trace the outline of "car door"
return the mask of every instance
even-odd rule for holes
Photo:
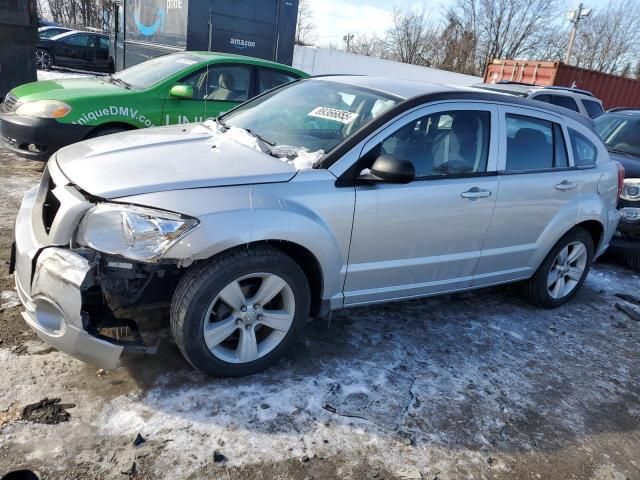
[[[86,61],[88,44],[90,40],[90,35],[80,33],[65,37],[56,42],[56,46],[54,54],[55,58],[55,64],[58,66],[63,66],[73,68],[85,68],[87,64]]]
[[[392,155],[412,162],[416,170],[416,180],[404,185],[381,183],[370,185],[356,185],[356,202],[350,253],[344,292],[346,305],[351,305],[412,297],[470,287],[493,211],[498,183],[496,171],[498,153],[497,136],[497,107],[488,104],[455,102],[425,107],[405,116],[372,138],[363,149],[362,165],[371,165],[379,154]]]
[[[96,35],[92,39],[91,49],[88,54],[87,65],[87,69],[98,71],[107,71],[107,64],[109,52],[109,41],[108,37]]]
[[[196,122],[204,121],[208,118],[216,118],[219,114],[229,110],[250,97],[253,90],[253,71],[251,67],[242,65],[217,65],[213,64],[187,75],[176,84],[192,86],[194,90],[194,98],[180,98],[172,97],[169,92],[163,106],[163,123],[168,124]]]
[[[499,167],[499,177],[500,183],[495,210],[485,243],[474,281],[474,287],[529,277],[533,273],[551,245],[567,231],[568,226],[576,224],[581,183],[581,172],[573,166],[573,159],[568,148],[568,132],[560,116],[536,110],[510,106],[500,106],[501,130],[501,155]]]

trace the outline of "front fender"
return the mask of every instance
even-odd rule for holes
[[[190,261],[207,259],[232,248],[260,241],[287,241],[303,247],[313,254],[321,267],[323,276],[323,300],[331,299],[335,305],[340,303],[346,270],[355,196],[353,189],[336,189],[333,185],[334,177],[324,170],[312,180],[306,179],[291,182],[260,185],[184,190],[177,192],[161,192],[120,199],[122,201],[180,212],[198,218],[201,223],[167,251],[163,258],[179,261]],[[332,181],[324,181],[327,175],[331,177]]]

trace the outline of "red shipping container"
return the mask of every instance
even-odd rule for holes
[[[605,110],[617,107],[635,107],[640,108],[640,80],[632,79],[567,65],[561,62],[546,62],[531,60],[508,60],[494,59],[486,68],[484,79],[485,83],[496,83],[500,81],[510,81],[526,83],[542,86],[561,86],[578,88],[590,91],[603,102]]]

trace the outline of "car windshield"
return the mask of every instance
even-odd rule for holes
[[[270,141],[273,145],[285,145],[327,153],[390,108],[397,104],[400,100],[380,92],[332,81],[322,80],[311,80],[293,83],[245,104],[222,117],[225,126],[241,128]]]
[[[144,89],[153,86],[166,78],[192,66],[203,60],[197,56],[186,53],[184,54],[175,54],[158,57],[131,67],[111,76],[112,79],[119,81],[135,89]]]
[[[595,118],[595,127],[597,132],[602,139],[607,148],[611,151],[640,157],[640,117],[622,114],[610,113],[606,113]]]

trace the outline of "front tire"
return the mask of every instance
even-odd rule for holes
[[[288,256],[279,250],[268,246],[259,246],[230,252],[205,263],[193,267],[181,280],[174,294],[171,307],[171,327],[175,341],[185,358],[197,369],[206,374],[221,377],[232,377],[249,375],[262,371],[275,363],[292,349],[303,330],[309,314],[310,304],[310,294],[307,280],[301,268]]]
[[[640,272],[640,255],[632,255],[634,256],[629,256],[625,258],[625,262],[627,266],[637,272]]]
[[[588,274],[593,260],[594,250],[593,240],[590,234],[580,227],[575,227],[562,237],[551,250],[532,278],[523,283],[523,294],[534,305],[547,309],[556,308],[568,302],[577,292],[584,282]]]
[[[105,127],[100,127],[90,132],[86,137],[86,139],[90,139],[122,132],[130,130],[122,127],[114,126],[107,126]]]
[[[37,48],[35,52],[35,57],[36,65],[37,69],[45,70],[49,70],[54,63],[53,58],[50,52],[44,49]]]

